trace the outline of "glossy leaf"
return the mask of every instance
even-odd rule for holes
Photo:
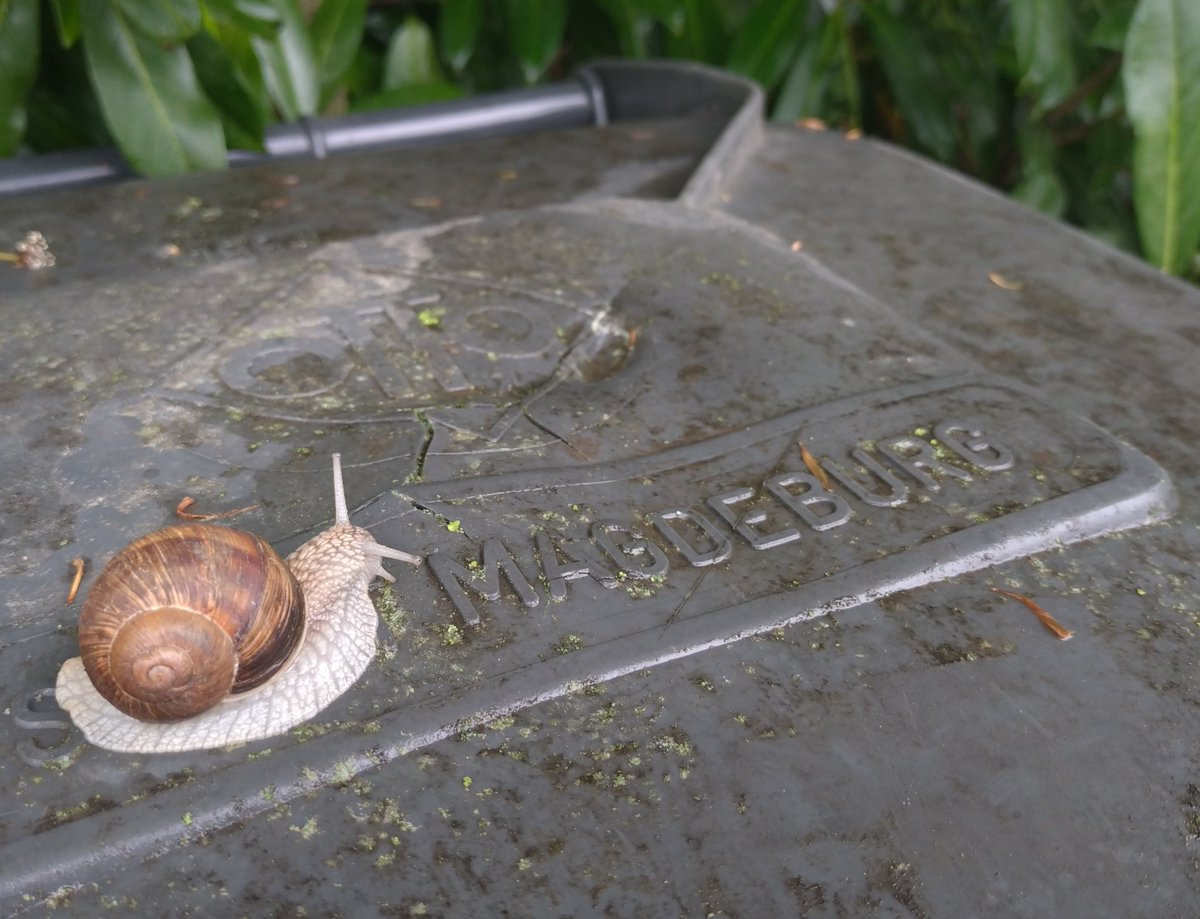
[[[686,0],[638,0],[647,13],[653,16],[673,33],[678,34],[686,27]]]
[[[352,110],[359,100],[365,99],[378,92],[382,82],[384,51],[370,43],[364,42],[357,52],[344,80],[350,106]]]
[[[483,0],[443,0],[440,9],[438,40],[442,59],[457,73],[465,68],[473,55],[484,19]]]
[[[729,69],[754,79],[768,90],[773,89],[786,73],[801,39],[807,5],[806,0],[777,0],[777,2],[760,3],[753,8],[738,32],[726,63]]]
[[[81,6],[84,47],[90,79],[96,91],[110,132],[133,167],[146,175],[176,174],[195,169],[216,169],[226,165],[224,139],[219,116],[199,87],[189,56],[183,47],[166,48],[138,33],[115,4],[102,0],[90,0]]]
[[[45,41],[41,49],[40,72],[29,96],[25,142],[33,151],[42,152],[92,146],[112,146],[113,142],[105,124],[98,100],[90,82],[84,53],[80,41],[68,49],[53,41]]]
[[[80,11],[79,6],[80,0],[50,0],[50,7],[53,12],[56,29],[60,44],[64,48],[69,48],[73,46],[80,36]]]
[[[265,85],[270,98],[284,119],[290,121],[315,114],[318,104],[318,80],[314,52],[308,27],[296,0],[270,0],[270,7],[279,15],[280,27],[270,39],[255,35],[250,40],[261,66]]]
[[[1103,239],[1112,245],[1131,251],[1139,251],[1136,220],[1132,209],[1129,165],[1132,161],[1133,138],[1127,123],[1113,118],[1097,124],[1090,134],[1087,143],[1075,145],[1063,151],[1061,173],[1071,202],[1071,217],[1087,228],[1088,233]]]
[[[996,52],[996,36],[1004,33],[1005,11],[982,4],[962,8],[962,19],[956,24],[954,34],[940,39],[934,49],[946,86],[951,88],[954,95],[954,112],[958,119],[959,142],[953,161],[957,167],[978,176],[990,176],[995,172],[999,154],[997,140],[1008,131],[1008,120],[1011,116],[1007,100],[1011,92],[1002,77],[1004,55]]]
[[[872,45],[882,65],[888,84],[899,106],[899,115],[912,132],[917,144],[942,160],[950,160],[956,145],[956,127],[952,109],[953,99],[938,68],[936,60],[924,43],[919,29],[890,13],[881,5],[865,5],[863,10]]]
[[[354,111],[368,111],[413,106],[453,100],[462,97],[463,91],[453,84],[442,81],[437,82],[419,83],[400,86],[368,97],[354,104]]]
[[[654,26],[654,18],[648,14],[636,0],[599,0],[617,34],[622,56],[630,58],[645,58],[649,52],[649,42]]]
[[[1141,0],[1132,21],[1125,45],[1124,80],[1126,102],[1135,134],[1134,157],[1134,197],[1141,240],[1148,260],[1171,273],[1183,273],[1200,243],[1200,5],[1193,0]]]
[[[561,45],[565,28],[567,7],[565,0],[504,0],[510,48],[516,59],[526,83],[531,84],[537,82],[545,73],[554,59]]]
[[[310,28],[315,59],[323,96],[342,79],[349,67],[362,40],[367,0],[324,0],[313,19]]]
[[[1042,113],[1067,96],[1076,85],[1076,76],[1069,0],[1010,0],[1014,40],[1021,89],[1034,98],[1034,115]]]
[[[187,44],[201,87],[220,113],[228,148],[262,151],[267,115],[261,75],[257,70],[257,62],[251,55],[249,63],[253,69],[249,75],[245,71],[245,62],[239,63],[221,43],[206,32],[202,32]]]
[[[668,53],[672,57],[692,60],[713,64],[723,63],[727,55],[728,42],[722,9],[715,0],[680,0],[682,24],[676,28],[672,28],[667,40]]]
[[[268,0],[204,0],[204,10],[208,19],[219,26],[227,34],[234,32],[244,33],[244,37],[256,36],[267,39],[273,38],[281,27],[281,16]]]
[[[836,23],[832,19],[824,18],[819,25],[806,30],[772,112],[772,118],[777,121],[790,122],[800,118],[819,116],[823,111],[823,104],[830,78],[830,62],[838,40]]]
[[[1088,44],[1094,47],[1119,52],[1123,51],[1125,37],[1127,33],[1134,8],[1132,2],[1126,1],[1104,8],[1088,37]]]
[[[428,26],[417,17],[408,17],[392,37],[385,60],[382,87],[384,91],[410,85],[439,82],[441,75],[431,33]]]
[[[201,25],[201,13],[198,0],[113,0],[129,25],[145,35],[163,42],[182,42],[197,32]],[[94,0],[83,0],[88,4]]]
[[[1018,139],[1021,153],[1022,178],[1012,193],[1014,198],[1041,212],[1054,217],[1062,217],[1067,205],[1066,189],[1057,171],[1054,139],[1046,128],[1037,123],[1030,123]]]
[[[24,137],[27,121],[26,103],[38,69],[39,57],[39,11],[38,0],[1,0],[0,5],[0,156],[10,156],[18,150]]]
[[[858,58],[854,42],[854,33],[847,7],[838,4],[829,14],[829,18],[837,30],[838,40],[838,57],[841,76],[842,90],[847,111],[848,126],[852,129],[860,129],[862,122],[862,93],[858,67]]]

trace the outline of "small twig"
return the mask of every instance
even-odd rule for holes
[[[70,563],[74,569],[74,576],[64,605],[69,606],[76,598],[81,583],[85,568],[85,561],[83,557],[76,557]]]
[[[1047,124],[1052,125],[1074,111],[1080,105],[1094,92],[1106,86],[1119,73],[1123,58],[1122,54],[1116,53],[1105,61],[1100,67],[1081,83],[1057,105],[1050,109],[1043,115],[1043,119]]]
[[[1017,601],[1023,604],[1038,618],[1041,623],[1059,639],[1064,641],[1070,639],[1074,633],[1057,622],[1052,615],[1047,612],[1032,600],[1020,594],[995,587],[991,587],[992,591],[1003,596]]]
[[[260,505],[254,504],[228,511],[206,514],[189,513],[187,509],[195,503],[195,499],[187,495],[179,503],[176,508],[176,514],[180,519],[192,521],[208,521],[232,518],[255,509]]]

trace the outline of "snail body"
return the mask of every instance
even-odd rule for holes
[[[419,557],[378,544],[368,530],[349,524],[338,455],[334,455],[336,523],[282,560],[260,538],[237,530],[205,525],[171,527],[136,540],[110,561],[89,593],[80,624],[81,657],[66,661],[57,676],[56,699],[92,744],[120,752],[174,752],[223,746],[277,735],[313,717],[357,681],[374,656],[377,615],[367,591],[374,576],[395,580],[382,568],[382,557],[420,563]]]

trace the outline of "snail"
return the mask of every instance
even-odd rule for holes
[[[375,654],[376,613],[367,591],[375,575],[394,581],[381,565],[384,557],[420,565],[421,557],[377,544],[370,532],[349,522],[338,453],[333,455],[335,523],[283,560],[258,536],[231,528],[202,524],[169,527],[134,540],[111,560],[92,586],[80,615],[80,656],[63,663],[54,692],[58,702],[93,745],[121,752],[172,752],[219,747],[277,735],[313,717],[356,682]]]

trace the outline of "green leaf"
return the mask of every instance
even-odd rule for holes
[[[754,7],[737,33],[727,64],[730,69],[754,79],[770,92],[785,74],[802,36],[804,16],[807,10],[807,0],[778,0],[774,2],[761,3]]]
[[[999,150],[996,142],[1003,124],[1006,132],[1012,117],[1008,101],[1012,89],[1001,80],[1001,69],[1013,74],[1016,68],[996,48],[996,36],[1003,33],[1007,12],[992,6],[973,4],[960,10],[962,18],[931,36],[946,86],[953,87],[954,113],[958,120],[958,145],[954,165],[978,177],[995,176]]]
[[[219,116],[201,91],[189,56],[183,47],[165,48],[135,31],[115,4],[104,0],[90,0],[81,6],[84,46],[90,79],[96,91],[110,132],[133,167],[146,175],[176,174],[195,169],[217,169],[226,166],[226,154]]]
[[[855,46],[851,17],[847,7],[839,3],[828,14],[838,32],[838,57],[842,79],[842,90],[847,111],[847,121],[850,128],[856,129],[862,126],[862,92],[858,69],[858,57]]]
[[[1105,8],[1101,13],[1099,18],[1088,37],[1088,44],[1094,47],[1119,52],[1123,50],[1125,38],[1133,11],[1133,5],[1127,2]]]
[[[671,29],[667,42],[668,53],[673,58],[694,60],[711,64],[719,64],[725,60],[729,45],[723,11],[715,0],[681,0],[682,12],[682,25]]]
[[[441,77],[431,31],[423,21],[411,15],[392,36],[385,60],[382,87],[385,91],[408,85],[438,82]]]
[[[1076,85],[1076,79],[1069,0],[1010,0],[1010,5],[1021,90],[1034,98],[1034,116],[1042,113],[1067,96]]]
[[[281,16],[270,4],[269,0],[204,0],[204,10],[207,19],[227,32],[235,30],[247,36],[256,36],[266,39],[274,38],[281,26]]]
[[[3,0],[0,4],[0,156],[10,156],[17,152],[24,138],[27,121],[26,102],[38,70],[39,58],[39,11],[38,0]]]
[[[197,0],[113,0],[120,12],[133,28],[145,35],[163,42],[171,43],[184,41],[201,28],[201,12]],[[85,0],[89,3],[94,0]]]
[[[439,46],[443,60],[456,72],[461,72],[470,60],[474,52],[484,17],[484,9],[482,0],[442,0],[438,29]]]
[[[566,0],[506,0],[505,5],[510,47],[520,67],[526,83],[531,84],[537,82],[545,73],[557,54],[562,42],[566,20]]]
[[[368,97],[378,92],[382,82],[383,62],[383,52],[372,44],[364,43],[358,50],[348,71],[345,80],[350,108],[353,109],[357,101]]]
[[[1067,191],[1058,173],[1056,159],[1056,149],[1052,135],[1040,122],[1029,121],[1017,139],[1021,154],[1022,177],[1012,194],[1014,198],[1046,214],[1058,218],[1063,216],[1067,205]]]
[[[956,147],[956,125],[952,109],[953,99],[946,86],[935,56],[931,54],[922,37],[922,31],[878,5],[868,5],[863,8],[870,37],[904,121],[910,128],[917,144],[944,162],[950,160]]]
[[[635,0],[600,0],[599,4],[617,33],[621,56],[629,58],[645,58],[648,53],[648,43],[655,21],[643,12]]]
[[[416,83],[398,87],[375,94],[355,103],[352,110],[357,112],[398,108],[453,100],[463,97],[463,90],[454,84],[443,82]]]
[[[257,35],[251,37],[251,43],[261,66],[268,94],[284,119],[290,121],[315,114],[319,101],[318,80],[314,52],[310,34],[297,0],[270,0],[269,6],[279,15],[280,27],[270,39]]]
[[[219,111],[224,128],[227,146],[232,148],[264,151],[263,137],[267,118],[264,89],[256,60],[250,54],[249,61],[253,68],[249,74],[245,69],[245,56],[240,64],[221,43],[206,32],[201,32],[187,44],[201,87]]]
[[[687,4],[685,0],[634,0],[639,8],[647,15],[652,17],[658,21],[673,34],[678,35],[682,33],[686,27]]]
[[[1065,188],[1056,173],[1052,170],[1037,169],[1024,176],[1011,195],[1028,206],[1055,218],[1060,218],[1065,210],[1067,201]]]
[[[829,82],[829,62],[838,42],[837,25],[833,19],[825,18],[818,27],[806,30],[773,110],[771,119],[782,122],[790,122],[800,118],[818,116],[822,111],[822,104]]]
[[[46,41],[42,44],[40,69],[27,104],[28,120],[25,142],[35,152],[45,152],[82,147],[113,146],[113,141],[105,124],[98,100],[90,82],[84,53],[80,41],[68,49],[53,41]]]
[[[363,38],[363,28],[368,0],[324,0],[310,26],[315,59],[323,98],[343,79]]]
[[[64,48],[71,48],[78,39],[80,34],[80,19],[79,0],[51,0],[50,6],[54,14],[55,23],[60,45]]]
[[[1068,189],[1071,219],[1110,244],[1136,253],[1140,251],[1132,202],[1132,190],[1129,179],[1129,168],[1133,155],[1133,137],[1126,120],[1111,119],[1096,123],[1089,135],[1086,144],[1075,144],[1061,150],[1062,167],[1060,172]]]
[[[1123,72],[1126,102],[1134,131],[1134,199],[1141,239],[1147,259],[1165,271],[1182,274],[1200,243],[1200,5],[1193,0],[1140,0],[1126,39]]]

